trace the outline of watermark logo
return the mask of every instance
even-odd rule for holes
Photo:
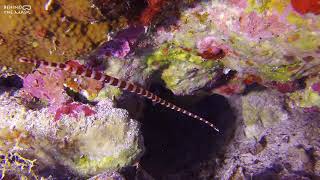
[[[31,5],[24,4],[26,5],[3,5],[2,8],[3,14],[13,14],[11,15],[15,14],[18,15],[31,14],[31,9],[32,9]]]

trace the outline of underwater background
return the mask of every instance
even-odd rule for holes
[[[186,179],[320,179],[320,0],[76,0],[0,0],[0,179],[143,179]]]

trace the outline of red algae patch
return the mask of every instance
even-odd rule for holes
[[[94,114],[96,112],[89,107],[89,106],[79,103],[69,103],[60,107],[56,112],[54,120],[57,121],[61,119],[63,115],[70,115],[76,118],[77,118],[79,113],[84,113],[85,116],[90,116]]]
[[[318,0],[291,0],[291,3],[294,9],[301,14],[312,13],[316,14],[316,15],[320,14],[320,1]]]

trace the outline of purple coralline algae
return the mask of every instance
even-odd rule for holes
[[[106,56],[111,56],[117,58],[124,58],[130,51],[140,36],[145,32],[145,28],[142,26],[131,26],[117,33],[117,34],[113,39],[107,42],[100,46],[98,50],[97,55],[101,57]]]
[[[54,111],[61,105],[67,101],[67,96],[63,88],[63,84],[65,79],[66,79],[66,75],[65,72],[59,71],[51,71],[50,69],[44,68],[39,68],[38,70],[33,73],[26,76],[23,80],[23,91],[41,100],[45,103],[47,103],[52,111]]]

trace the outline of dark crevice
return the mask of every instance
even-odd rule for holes
[[[268,88],[257,83],[252,83],[254,84],[247,85],[242,93],[242,95],[247,95],[251,92],[257,92],[264,91]]]
[[[222,133],[218,133],[207,125],[199,121],[177,112],[163,107],[159,105],[154,105],[150,102],[146,101],[144,116],[141,121],[142,125],[142,130],[146,151],[140,162],[142,168],[152,176],[158,179],[169,179],[174,173],[174,177],[191,177],[196,178],[200,170],[196,168],[202,163],[214,158],[231,136],[234,126],[235,117],[227,101],[223,96],[215,95],[207,97],[197,97],[193,96],[179,97],[174,96],[169,90],[158,84],[154,84],[149,88],[153,92],[157,92],[159,96],[175,104],[207,119],[219,127]],[[208,167],[213,174],[214,167]]]
[[[93,0],[93,3],[100,9],[101,13],[105,16],[107,20],[114,20],[118,19],[120,15],[122,15],[129,19],[130,22],[137,21],[138,18],[140,14],[148,5],[147,0],[135,0],[125,1],[119,0],[115,1],[97,0]]]
[[[12,75],[10,76],[4,76],[0,77],[0,87],[1,87],[0,91],[0,95],[4,93],[5,92],[10,92],[12,96],[16,91],[17,90],[21,89],[23,86],[23,80],[17,75]],[[8,91],[9,90],[11,91]]]
[[[88,104],[93,106],[97,104],[98,102],[88,100],[87,97],[86,97],[80,93],[78,92],[73,91],[72,89],[68,87],[64,87],[64,89],[67,95],[71,97],[73,101],[78,102],[80,102],[84,104]]]
[[[11,75],[13,76],[1,77],[0,78],[0,86],[2,86],[10,88],[14,88],[19,89],[23,87],[23,80],[17,75]]]

